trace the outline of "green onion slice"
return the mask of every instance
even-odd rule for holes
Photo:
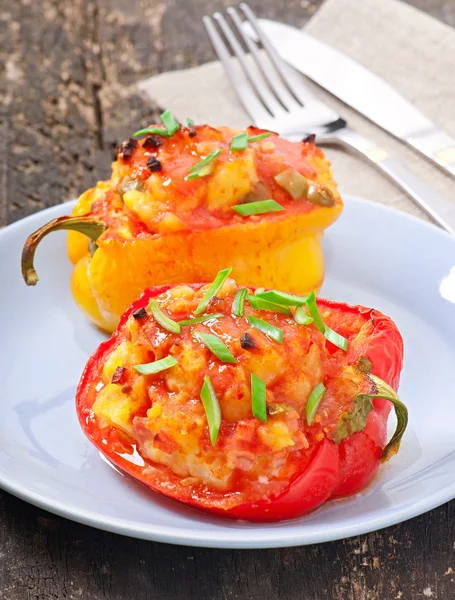
[[[166,129],[169,136],[173,135],[178,129],[179,125],[173,116],[170,110],[168,109],[161,114],[161,119]]]
[[[142,375],[146,375],[155,374],[164,370],[166,370],[177,364],[178,362],[174,357],[169,356],[159,360],[151,363],[136,365],[132,367]]]
[[[248,137],[248,142],[255,142],[268,137],[271,135],[271,132],[267,132],[254,136]]]
[[[216,149],[211,152],[211,153],[198,163],[192,166],[188,171],[189,173],[193,173],[200,170],[201,169],[207,165],[219,155],[222,151],[221,149]]]
[[[211,351],[221,362],[226,363],[237,363],[237,361],[231,353],[225,344],[215,335],[202,332],[198,331],[193,331],[192,336],[199,341]]]
[[[164,137],[170,137],[169,133],[165,129],[157,127],[149,127],[151,128],[146,128],[138,130],[139,131],[134,132],[133,136],[138,136],[148,134],[155,134],[160,135]]]
[[[347,351],[348,347],[348,340],[327,326],[325,328],[324,335],[328,341],[345,351]]]
[[[275,290],[271,290],[267,291],[262,291],[257,293],[258,296],[265,300],[279,304],[285,306],[300,306],[306,303],[307,297],[300,296],[294,295],[279,291]]]
[[[145,134],[157,134],[166,137],[170,137],[178,130],[179,126],[177,122],[174,118],[170,110],[165,110],[161,115],[161,119],[165,129],[159,128],[158,127],[146,128],[137,131],[132,135],[137,136]]]
[[[241,288],[236,292],[232,306],[232,310],[235,316],[240,317],[244,317],[244,306],[245,298],[248,292],[248,288]]]
[[[263,200],[244,204],[236,205],[232,207],[236,212],[243,216],[247,216],[254,215],[263,214],[271,212],[277,212],[286,210],[280,204],[275,201],[270,199],[271,200]]]
[[[286,306],[284,306],[265,300],[261,297],[248,295],[247,299],[252,307],[256,310],[263,310],[280,313],[288,316],[292,316],[290,309]]]
[[[212,384],[210,378],[206,376],[201,390],[200,395],[205,411],[208,423],[210,438],[212,445],[216,444],[217,439],[221,422],[221,412],[220,405]]]
[[[306,304],[308,311],[310,315],[313,319],[315,325],[320,332],[324,334],[326,327],[320,315],[317,305],[316,301],[316,297],[313,291],[312,291],[307,298]]]
[[[348,340],[325,325],[321,317],[318,309],[314,292],[312,291],[309,295],[306,303],[309,314],[313,319],[315,325],[320,332],[332,343],[346,352],[348,347]]]
[[[181,330],[179,323],[173,320],[166,315],[164,313],[160,308],[156,300],[151,300],[149,306],[151,312],[154,318],[159,325],[164,329],[171,333],[180,334]]]
[[[266,384],[256,375],[253,372],[251,375],[251,386],[252,408],[253,415],[260,420],[264,422],[268,421],[267,420],[266,401]]]
[[[186,122],[189,128],[190,127],[195,125],[195,124],[194,120],[188,117],[187,119],[186,117]]]
[[[283,343],[283,334],[282,330],[267,322],[253,316],[248,316],[248,321],[251,327],[257,329],[269,337],[281,344]]]
[[[311,392],[308,399],[306,407],[306,419],[309,426],[311,426],[318,408],[326,390],[326,389],[322,382],[319,382],[314,388]]]
[[[219,313],[212,313],[214,314],[210,314],[204,315],[200,317],[193,318],[186,320],[179,321],[179,325],[182,326],[186,326],[195,324],[207,321],[213,319],[223,318],[225,314]]]
[[[294,320],[297,324],[302,325],[308,325],[312,323],[313,323],[313,318],[307,315],[307,314],[302,306],[298,306],[300,307],[297,307],[294,313]]]
[[[191,173],[186,177],[190,180],[192,180],[207,176],[208,175],[212,172],[213,168],[211,164],[208,164],[203,167],[197,171]]]
[[[247,132],[243,132],[243,133],[237,135],[232,138],[230,147],[232,151],[246,150],[248,141],[248,136]]]
[[[219,271],[210,287],[203,297],[201,301],[198,306],[194,312],[195,316],[197,316],[204,312],[204,311],[212,297],[216,296],[219,291],[232,270],[232,266],[223,270]]]
[[[261,287],[257,288],[256,289],[254,292],[254,295],[262,294],[265,290],[265,288]]]

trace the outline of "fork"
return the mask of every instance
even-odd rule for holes
[[[212,44],[241,103],[255,125],[264,129],[275,131],[287,139],[297,141],[314,132],[321,143],[341,145],[367,159],[394,182],[436,222],[450,233],[455,236],[455,214],[453,204],[418,178],[414,173],[371,140],[349,127],[347,122],[331,108],[315,97],[300,75],[282,60],[260,28],[253,12],[247,4],[243,3],[239,5],[245,19],[240,18],[239,12],[233,6],[227,9],[233,28],[221,13],[217,12],[212,17],[205,15],[203,21]],[[245,49],[251,53],[250,58]],[[237,66],[233,58],[237,59]]]

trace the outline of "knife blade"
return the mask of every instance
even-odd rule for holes
[[[259,24],[266,36],[270,39],[281,58],[306,76],[388,132],[417,150],[435,163],[447,173],[455,177],[455,140],[447,133],[438,127],[384,80],[343,53],[308,34],[291,26],[266,19],[258,19]],[[249,25],[245,23],[245,28],[249,35],[255,38],[255,33]]]

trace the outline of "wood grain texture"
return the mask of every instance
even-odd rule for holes
[[[42,0],[0,0],[0,60],[3,66],[0,82],[0,226],[74,196],[108,173],[113,148],[136,124],[154,120],[161,107],[145,104],[130,87],[134,81],[164,71],[192,66],[215,58],[200,21],[203,14],[228,7],[232,0]],[[450,599],[455,597],[455,501],[416,519],[379,532],[347,540],[307,547],[261,551],[223,551],[170,546],[120,537],[66,521],[27,504],[0,491],[0,600],[90,599],[181,600],[287,599],[381,600]],[[320,0],[256,0],[249,2],[259,14],[301,26],[320,4]],[[412,0],[411,2],[449,24],[455,25],[455,0]]]

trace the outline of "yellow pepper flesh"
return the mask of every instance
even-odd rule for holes
[[[72,279],[72,292],[81,310],[103,329],[112,331],[125,310],[140,294],[147,287],[168,283],[195,282],[210,282],[219,271],[228,265],[233,267],[232,275],[240,285],[261,286],[280,289],[293,293],[306,293],[319,290],[324,276],[324,264],[321,242],[324,229],[336,219],[341,211],[341,207],[337,210],[321,208],[309,214],[230,226],[221,229],[196,232],[181,232],[152,239],[117,240],[100,238],[98,242],[98,248],[90,261],[87,248],[82,256],[75,251],[76,233],[70,232],[68,245],[70,258],[76,264]]]

